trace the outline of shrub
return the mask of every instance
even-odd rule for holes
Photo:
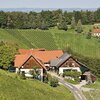
[[[26,72],[22,71],[19,76],[20,76],[21,79],[25,80],[26,79],[25,74],[25,73]]]
[[[92,30],[89,30],[89,31],[86,37],[87,39],[91,39],[92,34]]]
[[[47,83],[48,83],[48,77],[44,77],[44,81],[42,82]]]
[[[46,73],[46,75],[44,77],[44,83],[48,83],[51,79],[52,77],[50,74]]]
[[[75,81],[79,81],[80,72],[74,71],[66,71],[63,73],[63,77],[68,76],[72,77],[72,79],[73,77]]]
[[[31,74],[31,76],[32,74],[35,79],[39,79],[40,73],[37,66],[35,66],[32,68],[34,69],[30,71]]]
[[[50,84],[50,86],[55,87],[59,86],[58,85],[58,80],[56,78],[52,77],[49,82]]]

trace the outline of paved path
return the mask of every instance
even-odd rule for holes
[[[76,99],[77,100],[87,100],[85,96],[83,94],[81,90],[75,86],[67,82],[61,77],[60,78],[57,74],[49,72],[48,73],[57,78],[60,83],[61,83],[71,91],[74,95]]]

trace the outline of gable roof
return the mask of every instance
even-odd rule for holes
[[[88,70],[90,69],[84,64],[74,59],[70,54],[66,53],[65,52],[62,56],[57,59],[51,60],[50,63],[51,66],[54,66],[58,68],[67,60],[71,57],[80,65],[83,67],[84,67]]]
[[[68,59],[72,56],[71,55],[67,53],[64,53],[62,56],[57,59],[51,60],[50,64],[51,66],[55,66],[58,67]]]
[[[23,49],[19,49],[19,53],[24,55],[27,54],[31,54],[45,63],[46,62],[48,62],[53,59],[58,58],[62,55],[63,55],[63,51],[61,50],[54,50],[50,51],[43,49],[29,49],[31,50]]]
[[[86,70],[90,70],[86,65],[77,60],[74,60],[80,65],[82,66],[80,67],[84,67]]]
[[[16,55],[15,62],[15,67],[16,67],[20,68],[22,65],[23,67],[23,65],[26,61],[32,57],[33,57],[38,64],[43,68],[46,69],[46,68],[43,63],[44,62],[42,62],[38,59],[32,55],[30,54],[31,55],[25,54],[27,55]]]
[[[13,66],[18,67],[20,68],[23,64],[26,60],[27,62],[27,58],[28,60],[30,56],[34,57],[35,60],[41,65],[43,66],[41,67],[44,67],[44,63],[48,62],[53,59],[60,57],[62,54],[63,56],[63,51],[61,50],[56,50],[48,51],[44,49],[29,49],[31,50],[23,49],[19,49],[19,53],[21,54],[15,56],[15,64],[14,62],[15,65]]]
[[[55,50],[51,51],[40,51],[32,53],[34,56],[41,60],[45,63],[45,62],[49,62],[50,60],[58,58],[62,55],[63,55],[63,51],[61,50]]]

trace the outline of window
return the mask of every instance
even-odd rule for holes
[[[75,67],[75,63],[72,63],[72,66]]]

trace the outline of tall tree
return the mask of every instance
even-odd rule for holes
[[[68,28],[67,23],[66,21],[63,21],[61,22],[57,25],[58,29],[67,31]]]
[[[45,30],[49,29],[48,28],[46,21],[43,20],[41,24],[41,25],[40,29]]]
[[[96,22],[100,22],[100,8],[98,8],[94,13],[94,15]]]
[[[7,19],[7,28],[13,28],[13,22],[10,16],[8,16]]]
[[[72,29],[75,29],[76,25],[75,19],[76,18],[72,17],[71,26]]]
[[[66,31],[68,30],[67,22],[65,20],[62,24],[62,29]]]
[[[73,14],[74,12],[74,16],[76,23],[77,23],[79,19],[82,19],[81,12],[83,11],[74,11]]]
[[[18,49],[18,45],[13,43],[4,42],[0,42],[0,67],[6,69],[8,69],[9,66],[13,66],[13,63],[15,55],[16,54]]]
[[[82,23],[80,19],[77,24],[77,28],[76,29],[77,33],[81,33],[83,31],[82,27]]]

